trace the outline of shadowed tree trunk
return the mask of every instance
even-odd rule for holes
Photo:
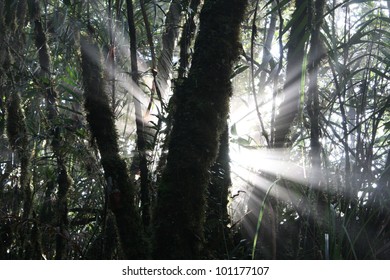
[[[195,32],[196,26],[194,19],[200,4],[200,0],[192,0],[188,8],[192,11],[186,21],[184,25],[179,44],[180,48],[180,58],[178,72],[178,78],[174,84],[179,84],[183,81],[180,80],[186,76],[187,76],[187,68],[190,59],[189,48],[193,41],[195,36]],[[162,149],[162,154],[159,160],[158,167],[157,166],[158,183],[161,177],[162,171],[165,167],[167,158],[167,153],[170,136],[172,128],[172,119],[176,109],[176,93],[174,92],[172,97],[170,98],[168,106],[168,115],[166,121],[166,126],[165,133],[166,135]],[[162,59],[162,65],[165,60],[166,59]]]
[[[58,176],[57,177],[58,188],[57,211],[57,225],[59,229],[56,242],[56,259],[61,259],[66,258],[66,244],[69,240],[68,227],[68,223],[67,194],[72,183],[72,180],[67,170],[64,151],[61,148],[64,144],[60,127],[56,123],[59,117],[57,109],[57,101],[58,97],[51,80],[51,62],[47,40],[42,21],[41,16],[39,1],[33,0],[29,0],[29,7],[32,21],[34,25],[35,45],[38,52],[40,71],[39,75],[42,88],[45,90],[45,96],[47,116],[49,123],[49,134],[51,138],[51,145],[55,159],[56,159]]]
[[[208,188],[207,213],[205,231],[206,236],[207,248],[210,253],[210,258],[225,259],[229,258],[228,254],[232,248],[232,237],[230,231],[227,226],[229,222],[229,216],[227,210],[229,190],[232,183],[231,179],[229,149],[229,130],[227,126],[220,138],[219,151],[215,164],[211,167],[211,179]]]
[[[239,31],[246,5],[246,1],[236,0],[229,1],[215,0],[206,0],[200,16],[200,30],[195,45],[195,50],[191,69],[188,76],[178,88],[176,94],[177,108],[173,118],[174,122],[170,140],[167,163],[158,192],[158,198],[155,216],[155,240],[154,257],[161,259],[201,259],[204,240],[204,228],[207,194],[207,189],[210,177],[210,168],[216,158],[218,151],[219,139],[225,128],[229,105],[229,99],[232,93],[230,78],[234,61],[237,59],[239,47]]]
[[[309,84],[307,105],[310,122],[310,142],[311,152],[310,154],[312,166],[316,172],[321,170],[321,157],[320,132],[319,117],[320,113],[319,104],[319,97],[318,74],[320,65],[320,61],[323,56],[323,44],[320,39],[321,26],[322,22],[324,4],[324,0],[315,0],[317,1],[310,0],[312,13],[315,16],[310,16],[309,20],[311,29],[310,31],[311,35],[308,67],[309,75]],[[319,180],[320,173],[315,173],[314,179]],[[312,183],[320,184],[320,181]]]
[[[25,45],[25,40],[22,33],[26,23],[27,2],[25,0],[13,1],[6,0],[0,4],[0,42],[0,109],[2,112],[0,122],[0,133],[3,134],[5,123],[5,107],[7,107],[7,134],[10,145],[16,156],[17,161],[20,165],[19,182],[22,196],[19,198],[15,197],[17,211],[19,211],[19,201],[23,200],[22,209],[22,213],[20,222],[23,226],[18,227],[15,231],[20,235],[20,239],[15,241],[19,244],[19,257],[26,259],[35,259],[40,257],[40,253],[31,248],[40,242],[32,234],[32,227],[30,221],[33,205],[33,193],[30,185],[31,173],[31,158],[32,154],[28,132],[20,90],[23,78],[16,70],[24,58],[23,48]],[[8,253],[0,252],[2,258],[12,255]],[[12,238],[12,230],[5,239]],[[1,186],[0,196],[5,187]],[[19,213],[14,211],[15,219]],[[0,245],[6,252],[7,248]],[[7,170],[4,175],[10,175]],[[7,243],[2,241],[3,245]]]
[[[323,21],[324,5],[324,0],[315,0],[317,1],[310,0],[311,4],[312,16],[309,17],[310,27],[311,27],[310,34],[311,32],[310,47],[308,68],[309,74],[309,85],[307,105],[310,122],[310,146],[311,150],[310,153],[311,163],[313,171],[311,183],[315,189],[319,189],[321,184],[321,150],[320,137],[321,137],[319,117],[320,117],[319,93],[318,78],[318,74],[320,67],[321,58],[324,58],[324,49],[323,44],[320,38],[321,26]]]
[[[366,217],[372,217],[372,221],[370,221],[370,225],[369,229],[371,229],[367,237],[367,238],[371,240],[363,240],[363,246],[369,242],[375,239],[376,251],[376,259],[390,259],[390,251],[387,245],[390,240],[390,205],[390,150],[387,154],[386,164],[383,172],[378,180],[378,186],[374,193],[372,198],[369,202],[367,208]]]
[[[12,148],[20,162],[20,184],[23,194],[23,219],[27,219],[30,217],[32,205],[32,191],[30,185],[30,171],[31,151],[29,145],[29,140],[26,122],[22,107],[22,103],[20,93],[15,90],[19,85],[21,79],[20,76],[15,76],[14,71],[15,62],[19,61],[21,54],[15,52],[24,45],[22,34],[26,18],[26,8],[27,4],[25,0],[13,1],[8,0],[1,4],[0,9],[0,17],[2,17],[0,25],[0,33],[2,37],[0,45],[0,92],[1,108],[4,113],[5,105],[4,101],[7,101],[7,109],[8,113],[7,122],[7,135]],[[5,124],[5,114],[1,115],[0,133],[3,133],[3,128]]]
[[[31,211],[32,203],[32,192],[30,186],[30,167],[31,151],[29,148],[29,141],[27,133],[27,128],[24,113],[21,106],[21,101],[19,93],[14,92],[9,98],[7,109],[8,113],[7,124],[7,134],[12,148],[17,155],[20,161],[21,168],[20,177],[20,185],[23,192],[23,219],[28,219],[30,215]]]
[[[195,17],[197,14],[198,7],[202,4],[200,0],[191,0],[189,7],[191,12],[188,17],[183,27],[183,31],[180,40],[179,44],[180,48],[180,58],[178,72],[178,77],[179,79],[187,76],[188,69],[190,58],[189,49],[193,41],[195,34],[196,26],[195,21]]]
[[[145,245],[142,234],[142,230],[140,218],[137,212],[134,198],[135,194],[135,190],[130,178],[126,163],[119,155],[118,137],[115,125],[114,115],[110,107],[108,97],[104,90],[105,88],[103,77],[102,78],[101,54],[97,46],[87,38],[81,38],[81,52],[85,102],[85,107],[87,114],[87,119],[93,136],[97,144],[100,154],[105,176],[107,183],[107,190],[110,200],[110,207],[114,214],[117,222],[118,230],[123,251],[127,259],[142,259],[147,257],[148,248]]]
[[[294,13],[292,17],[293,22],[291,28],[288,46],[287,60],[286,79],[284,87],[284,99],[279,108],[279,113],[275,119],[275,131],[274,148],[281,148],[286,144],[288,144],[288,136],[291,127],[299,111],[301,86],[302,70],[302,66],[304,58],[305,37],[307,22],[307,0],[296,0]]]
[[[147,163],[147,155],[146,153],[147,141],[145,133],[145,124],[142,109],[142,103],[134,93],[133,98],[135,111],[137,139],[137,145],[139,160],[139,166],[141,177],[141,192],[140,196],[141,200],[141,214],[144,227],[148,227],[150,223],[150,203],[151,205],[149,186],[149,173]],[[137,56],[137,51],[136,28],[134,18],[133,4],[131,0],[126,0],[129,31],[131,64],[132,80],[137,88],[139,85],[139,78]]]
[[[160,56],[158,60],[157,69],[157,82],[160,88],[163,99],[167,93],[169,77],[172,71],[172,63],[173,53],[175,46],[175,42],[178,37],[179,33],[179,26],[181,18],[182,6],[183,1],[179,0],[172,0],[171,4],[166,16],[165,23],[165,31],[162,37],[162,48]]]
[[[310,44],[310,50],[308,56],[308,67],[309,83],[307,103],[307,108],[310,121],[310,154],[311,166],[310,183],[312,198],[310,202],[312,208],[310,212],[314,219],[308,220],[316,223],[310,222],[310,231],[317,242],[313,243],[314,249],[319,244],[323,244],[324,236],[327,230],[326,224],[327,220],[327,205],[322,177],[321,162],[320,125],[319,120],[320,115],[319,102],[319,95],[318,74],[320,67],[320,62],[324,55],[324,51],[323,44],[320,38],[321,27],[323,20],[324,4],[324,0],[309,0],[309,12]],[[314,257],[318,258],[324,258],[325,256],[322,245],[314,251],[320,254]]]

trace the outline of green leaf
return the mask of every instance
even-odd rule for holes
[[[75,90],[73,89],[75,88],[64,84],[59,84],[59,87],[63,89],[63,90],[71,95],[76,101],[80,102],[81,100],[81,94]]]
[[[82,115],[82,113],[66,106],[65,106],[58,104],[57,106],[62,109],[68,111],[69,111],[75,114]]]
[[[230,78],[232,79],[233,78],[239,74],[243,72],[249,68],[249,65],[238,65],[233,71],[233,72]]]
[[[250,140],[240,137],[238,137],[237,140],[237,144],[242,145],[240,146],[245,146],[245,147],[250,145]]]
[[[290,21],[287,23],[282,32],[282,35],[289,30],[294,23],[298,20],[302,20],[301,21],[296,31],[298,34],[307,24],[307,18],[308,20],[306,13],[307,5],[301,5],[298,10],[295,11]],[[305,14],[303,20],[300,19],[302,14]]]
[[[388,80],[390,80],[390,76],[386,75],[387,74],[383,72],[376,68],[370,68],[370,71],[374,73],[379,76]]]
[[[283,8],[284,6],[290,2],[292,1],[288,0],[283,0],[266,14],[265,17],[273,13],[278,10]],[[274,2],[274,0],[269,0],[271,1],[268,1],[262,9],[263,10],[268,6]]]
[[[252,260],[254,260],[255,256],[255,251],[257,243],[259,233],[262,220],[264,212],[267,199],[274,185],[276,185],[280,179],[278,179],[272,183],[269,187],[265,195],[261,205],[258,217],[257,225],[256,229],[256,233],[254,237],[253,245],[252,250]]]
[[[232,125],[230,131],[231,135],[233,136],[237,136],[237,132],[236,123]]]
[[[383,124],[383,125],[386,130],[390,130],[390,121],[387,122]]]

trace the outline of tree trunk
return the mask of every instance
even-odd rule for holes
[[[25,220],[29,218],[31,213],[32,207],[32,193],[30,185],[30,171],[31,151],[29,148],[29,140],[27,132],[27,125],[26,125],[24,113],[21,106],[21,99],[18,93],[14,92],[9,98],[7,109],[8,113],[7,124],[7,134],[12,148],[17,155],[20,161],[21,168],[20,175],[20,185],[23,192],[23,219]]]
[[[151,217],[150,210],[150,203],[151,205],[149,186],[149,172],[147,164],[147,156],[146,151],[147,141],[145,135],[145,124],[142,109],[142,104],[134,93],[133,99],[135,110],[136,123],[137,143],[139,162],[138,164],[140,172],[141,188],[141,212],[143,224],[147,228],[149,226]],[[130,48],[132,80],[137,88],[139,85],[139,80],[137,56],[137,50],[136,31],[134,17],[133,5],[131,0],[127,0],[127,10],[129,31],[130,43]],[[150,51],[154,52],[153,47]]]
[[[314,218],[309,220],[316,223],[309,223],[310,231],[317,242],[314,242],[314,247],[319,244],[323,244],[324,235],[327,231],[327,212],[326,192],[322,190],[325,188],[322,178],[321,159],[320,128],[319,117],[320,117],[319,98],[318,73],[319,71],[321,58],[323,57],[324,53],[323,43],[320,39],[321,26],[323,21],[324,0],[309,0],[309,23],[311,39],[310,40],[310,48],[308,62],[309,86],[308,90],[307,107],[310,123],[310,151],[311,169],[310,176],[311,208],[310,213]],[[323,258],[325,254],[321,246],[315,250],[319,255],[313,257],[319,258]]]
[[[179,33],[179,26],[182,16],[181,17],[182,7],[181,0],[172,0],[170,7],[165,20],[165,31],[162,37],[162,48],[161,53],[158,60],[157,69],[157,82],[161,92],[163,99],[166,96],[168,88],[168,83],[172,69],[172,61],[173,53],[175,46],[175,42],[178,37]]]
[[[189,76],[177,89],[177,107],[174,117],[174,122],[169,147],[167,163],[158,192],[158,198],[155,216],[155,240],[154,257],[161,259],[201,259],[202,246],[204,242],[204,228],[207,192],[210,176],[209,171],[216,158],[218,151],[219,139],[225,128],[229,105],[229,99],[232,93],[230,78],[233,64],[237,58],[239,49],[239,31],[246,5],[246,1],[236,0],[229,1],[217,0],[206,0],[200,16],[200,30],[195,45],[195,51]]]
[[[288,45],[286,79],[284,87],[284,99],[279,108],[279,113],[275,119],[275,131],[274,148],[281,148],[288,144],[288,135],[292,125],[299,112],[301,86],[302,68],[304,57],[305,38],[307,22],[307,0],[296,0],[295,7],[295,11],[292,17],[293,23],[292,23]]]
[[[205,231],[207,245],[207,249],[211,258],[220,259],[229,259],[229,253],[232,248],[232,239],[227,226],[229,222],[229,216],[227,211],[229,190],[232,183],[231,179],[229,149],[229,130],[227,125],[224,131],[220,138],[219,149],[218,155],[215,163],[211,168],[211,179],[208,188],[207,213]]]
[[[102,77],[101,54],[97,46],[87,38],[81,38],[81,52],[85,102],[85,107],[87,114],[87,119],[93,136],[96,141],[101,157],[101,161],[104,171],[107,184],[107,190],[110,200],[110,207],[116,218],[118,229],[123,250],[127,259],[143,259],[147,257],[148,250],[143,239],[141,223],[134,201],[135,191],[130,178],[125,161],[119,155],[118,138],[113,113],[110,107],[108,96],[104,91],[105,87],[103,78]]]
[[[196,25],[195,22],[195,17],[197,13],[198,8],[201,4],[201,0],[191,0],[189,7],[191,12],[189,16],[184,25],[179,44],[180,48],[180,56],[178,72],[178,79],[183,78],[187,76],[188,69],[190,57],[189,53],[189,49],[192,43],[195,36]]]
[[[60,128],[56,123],[58,118],[57,103],[57,94],[53,86],[51,79],[51,62],[46,34],[44,30],[42,22],[39,2],[35,0],[30,0],[29,5],[30,13],[32,16],[31,20],[34,25],[35,45],[38,51],[40,70],[39,76],[40,75],[42,86],[45,90],[47,117],[50,125],[49,130],[51,138],[51,145],[57,164],[57,177],[58,189],[57,212],[57,225],[59,229],[57,236],[56,260],[66,258],[66,244],[69,233],[67,229],[68,225],[67,197],[67,193],[72,183],[72,180],[68,173],[65,160],[65,155],[61,148],[64,143],[62,137]]]
[[[178,78],[175,82],[175,84],[179,84],[182,82],[181,79],[187,76],[187,67],[189,63],[190,57],[189,52],[189,48],[193,41],[195,36],[196,25],[194,19],[200,4],[200,0],[192,0],[188,8],[192,11],[184,25],[179,44],[180,48],[180,56],[178,72]],[[168,150],[168,146],[172,128],[172,119],[176,109],[176,91],[174,91],[173,96],[170,98],[168,106],[168,115],[166,121],[166,127],[165,132],[166,136],[162,147],[162,151],[157,168],[157,183],[159,183],[161,177],[162,171],[165,168],[166,164]]]

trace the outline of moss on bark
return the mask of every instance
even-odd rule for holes
[[[85,107],[87,114],[87,119],[93,136],[96,141],[101,157],[101,161],[107,182],[110,199],[110,206],[116,218],[120,238],[126,258],[131,259],[141,259],[147,257],[147,248],[143,239],[141,223],[134,201],[135,192],[134,187],[131,182],[126,163],[119,155],[118,137],[115,127],[114,116],[110,107],[109,99],[104,90],[104,81],[102,77],[101,55],[97,46],[88,38],[83,37],[81,40],[81,52],[85,102]]]
[[[29,141],[27,133],[27,128],[23,111],[21,105],[21,101],[19,93],[14,93],[9,97],[10,99],[8,103],[7,134],[12,148],[19,158],[21,166],[20,181],[21,188],[23,192],[23,216],[26,220],[29,216],[31,211],[32,199],[32,193],[29,182],[30,182],[30,172],[29,170],[31,154],[29,147],[28,148]]]
[[[239,47],[239,27],[245,11],[246,1],[236,0],[229,1],[215,0],[205,1],[200,17],[200,30],[195,45],[195,51],[190,72],[187,79],[177,89],[176,95],[177,103],[166,166],[158,192],[158,198],[155,217],[155,240],[154,257],[163,259],[198,259],[203,257],[202,250],[204,239],[204,227],[207,195],[207,189],[210,177],[210,168],[214,162],[218,152],[219,138],[225,127],[229,106],[229,101],[232,91],[230,79],[233,63],[237,59]]]
[[[208,252],[210,258],[225,259],[229,259],[229,253],[232,248],[233,243],[229,228],[227,226],[230,220],[227,209],[228,201],[229,189],[231,185],[229,147],[229,133],[227,125],[220,139],[219,152],[215,163],[211,169],[211,179],[208,188],[207,213],[205,231]]]
[[[53,153],[57,162],[57,176],[58,190],[57,213],[57,225],[60,230],[56,237],[56,259],[62,259],[67,258],[66,251],[66,247],[68,231],[67,194],[72,184],[72,180],[68,172],[66,165],[65,155],[62,149],[65,140],[62,137],[61,129],[56,123],[59,117],[57,109],[57,102],[58,96],[52,82],[52,78],[50,70],[51,66],[51,60],[47,37],[41,17],[41,9],[39,1],[33,0],[29,0],[28,5],[31,18],[34,28],[35,45],[37,50],[40,69],[39,76],[41,84],[41,87],[45,94],[46,108],[46,112],[49,125],[49,132]]]

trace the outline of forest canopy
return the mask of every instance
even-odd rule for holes
[[[3,0],[0,6],[0,259],[355,259],[390,259],[390,1],[342,0],[164,0],[62,0]]]

